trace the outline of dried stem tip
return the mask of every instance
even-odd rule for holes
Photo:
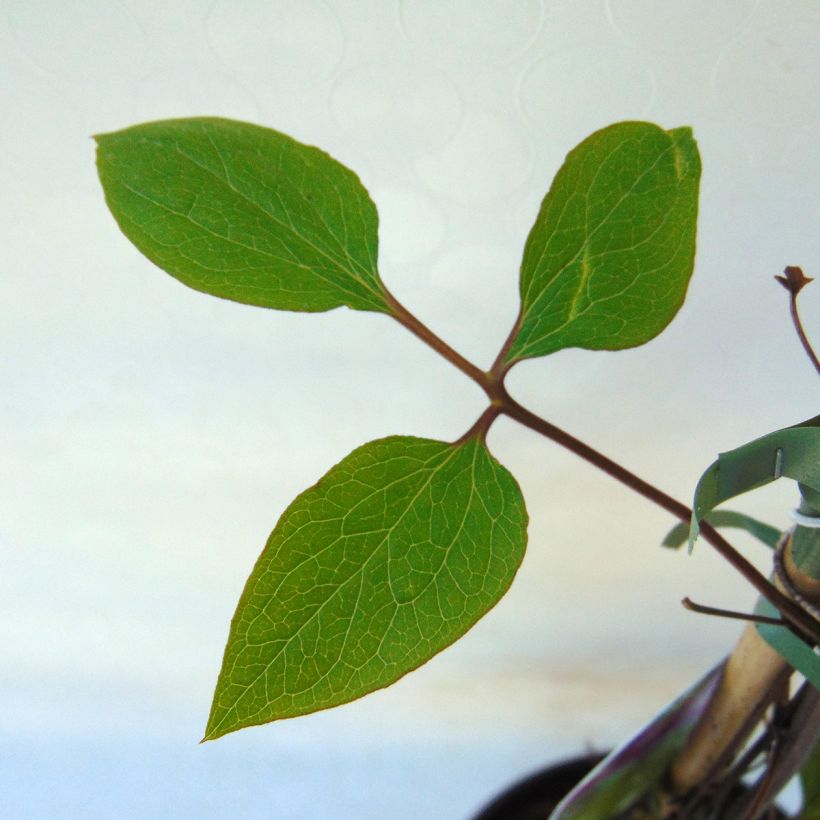
[[[797,266],[787,266],[784,270],[784,276],[777,275],[774,278],[795,297],[804,286],[813,281],[813,278],[805,276],[801,268]]]

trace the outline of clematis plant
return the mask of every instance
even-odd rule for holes
[[[524,247],[519,279],[520,312],[493,364],[485,370],[461,356],[396,299],[379,276],[377,208],[356,175],[322,151],[269,128],[214,117],[150,122],[98,137],[98,169],[108,205],[121,230],[148,259],[184,284],[210,295],[264,308],[318,313],[342,307],[389,316],[482,387],[487,407],[453,443],[398,435],[367,442],[332,467],[282,513],[251,572],[234,614],[205,734],[208,741],[239,729],[336,706],[394,682],[458,639],[501,598],[515,578],[526,547],[527,511],[517,480],[489,451],[485,435],[498,416],[507,416],[571,451],[662,508],[720,552],[760,593],[759,611],[736,651],[623,748],[612,755],[554,811],[553,818],[638,817],[651,803],[663,817],[738,817],[767,805],[793,772],[806,770],[808,811],[817,810],[817,752],[809,758],[820,728],[817,590],[820,562],[816,523],[820,505],[820,417],[764,437],[719,458],[699,482],[693,510],[517,402],[505,388],[505,376],[520,361],[567,349],[618,350],[648,343],[671,322],[684,301],[694,262],[701,161],[690,128],[666,130],[647,122],[619,122],[589,136],[568,154],[541,205]],[[783,475],[800,483],[801,511],[793,533],[782,533],[745,515],[713,509],[724,501]],[[741,526],[774,547],[779,581],[764,578],[717,529]],[[716,805],[713,784],[736,780],[775,744],[792,756],[774,755],[751,800],[725,793]],[[742,749],[757,725],[763,726],[756,755]],[[795,668],[808,680],[795,694],[787,689]],[[666,540],[672,546],[687,538],[679,527]],[[766,710],[776,700],[780,705],[776,724]],[[793,304],[799,289],[786,269]]]

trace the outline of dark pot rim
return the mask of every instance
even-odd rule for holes
[[[605,756],[600,753],[590,752],[557,763],[533,772],[515,783],[490,801],[474,816],[473,820],[533,820],[547,817],[546,812],[552,811],[566,794]]]
[[[474,816],[471,820],[545,820],[568,792],[607,755],[590,752],[582,755],[576,756],[535,771],[514,783],[489,802]],[[777,818],[788,818],[781,809],[777,814]],[[739,786],[742,795],[744,787]]]

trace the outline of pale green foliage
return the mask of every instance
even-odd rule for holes
[[[665,131],[650,123],[628,122],[616,124],[594,133],[569,153],[544,200],[525,247],[520,276],[521,312],[517,334],[506,361],[545,355],[564,348],[619,349],[641,345],[656,336],[670,322],[682,304],[693,269],[700,165],[697,147],[688,128]]]
[[[523,557],[527,517],[519,488],[512,477],[476,438],[459,445],[408,437],[390,437],[359,447],[292,503],[279,520],[248,581],[234,617],[206,733],[208,740],[242,727],[311,712],[345,702],[392,683],[461,636],[505,593]]]

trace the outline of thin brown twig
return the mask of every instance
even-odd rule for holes
[[[820,362],[809,341],[802,324],[797,307],[796,295],[792,295],[790,299],[790,312],[792,320],[799,338],[807,355],[817,371],[820,375]]]
[[[797,297],[801,290],[814,279],[805,275],[799,266],[786,266],[783,276],[775,276],[775,279],[790,293],[790,315],[798,337],[808,357],[820,375],[820,361],[811,345],[803,327],[797,306]]]
[[[482,441],[485,441],[487,432],[495,419],[501,413],[501,408],[495,404],[491,404],[483,412],[476,421],[454,444],[458,445],[462,444],[471,439],[477,437]]]
[[[684,597],[681,602],[686,609],[699,613],[726,618],[781,626],[785,626],[788,624],[782,619],[759,615],[752,613],[746,613],[703,605],[692,601],[689,597]]]
[[[393,295],[386,291],[386,299],[393,311],[393,317],[435,351],[484,389],[484,390],[492,400],[492,392],[490,375],[473,364],[456,351],[405,308]]]
[[[625,468],[554,425],[537,416],[513,400],[501,384],[502,412],[568,449],[667,511],[685,523],[691,521],[691,509]],[[808,636],[811,642],[820,641],[820,624],[808,613],[779,590],[707,522],[701,522],[700,535],[727,561],[764,597],[786,618]]]

